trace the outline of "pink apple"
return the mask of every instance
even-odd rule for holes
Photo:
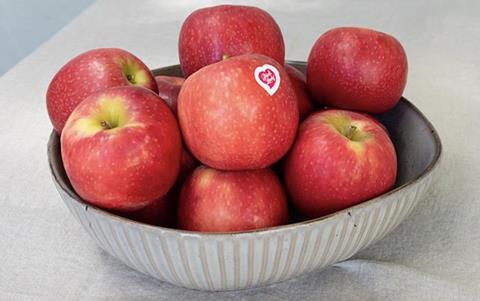
[[[76,57],[63,66],[54,77],[49,85],[46,97],[47,101],[47,108],[50,119],[57,133],[61,133],[67,119],[71,113],[80,102],[92,93],[116,86],[138,86],[147,88],[157,93],[157,86],[152,74],[146,65],[132,54],[122,49],[107,48],[88,51]]]
[[[160,76],[155,76],[159,91],[159,95],[167,104],[173,112],[176,117],[177,115],[177,98],[184,81],[184,78],[171,76],[158,75]],[[179,180],[183,181],[189,174],[198,165],[198,161],[194,158],[192,156],[188,150],[184,146],[182,149],[181,164],[179,176]]]
[[[318,217],[354,205],[378,195],[388,190],[394,185],[397,169],[397,163],[395,149],[385,129],[377,121],[365,114],[333,109],[314,113],[301,124],[294,145],[285,160],[284,173],[285,184],[294,206],[303,214],[310,217]]]
[[[185,148],[182,148],[182,152],[179,175],[174,185],[167,194],[161,197],[145,207],[141,208],[141,209],[129,212],[113,212],[133,220],[148,224],[171,228],[176,226],[177,209],[180,190],[185,180],[195,168],[199,164],[188,152]]]
[[[181,29],[179,39],[179,58],[185,78],[205,66],[219,61],[226,57],[255,53],[266,55],[283,65],[285,54],[283,37],[280,28],[272,17],[266,12],[256,7],[227,5],[222,5],[195,10],[184,22]]]
[[[178,115],[184,139],[192,154],[204,164],[218,169],[231,170],[259,169],[269,166],[281,158],[288,150],[293,143],[298,125],[298,108],[294,90],[283,67],[274,60],[262,55],[255,54],[234,57],[205,67],[186,79],[178,98]]]
[[[299,117],[300,121],[304,120],[308,115],[314,111],[314,106],[310,98],[308,90],[306,83],[306,78],[304,74],[294,67],[287,64],[285,68],[293,87],[295,92],[299,111]]]
[[[177,182],[182,182],[180,185],[184,183],[183,182],[195,168],[199,165],[199,163],[189,152],[184,146],[182,149],[181,160],[180,171],[178,177]]]
[[[248,171],[223,171],[201,166],[195,169],[182,188],[178,212],[178,224],[181,229],[196,231],[213,232],[242,231],[275,226],[288,222],[288,211],[286,198],[284,190],[276,175],[269,169],[264,169]]]
[[[177,204],[178,194],[176,190],[171,190],[165,195],[154,201],[145,207],[134,211],[126,212],[112,212],[124,217],[140,222],[152,225],[160,226],[165,227],[174,227],[176,223],[176,208]]]
[[[155,77],[156,83],[157,83],[159,96],[165,101],[174,113],[176,116],[177,112],[177,99],[182,85],[184,81],[184,78],[171,76],[160,75]]]
[[[395,106],[401,97],[406,84],[408,67],[406,55],[400,43],[393,36],[373,30],[361,28],[346,27],[333,29],[320,36],[313,46],[308,59],[307,74],[307,83],[313,97],[318,101],[331,106],[374,113],[384,112]]]
[[[167,193],[174,183],[179,172],[181,156],[181,138],[175,117],[159,96],[146,89],[138,87],[116,87],[92,94],[79,104],[67,121],[61,136],[62,157],[67,174],[74,189],[86,201],[103,208],[124,211],[133,211],[146,206]]]

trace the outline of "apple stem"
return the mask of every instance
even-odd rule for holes
[[[227,60],[229,57],[229,55],[225,54],[222,56],[222,60]]]
[[[126,75],[128,81],[133,84],[135,84],[134,77],[133,75],[129,74]]]
[[[356,132],[357,128],[356,126],[351,125],[347,131],[345,135],[349,140],[353,140],[352,139]]]
[[[107,121],[103,120],[102,120],[100,124],[101,124],[102,128],[106,129],[107,130],[112,129],[112,127]]]

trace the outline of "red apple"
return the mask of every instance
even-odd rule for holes
[[[192,154],[203,163],[214,168],[228,170],[240,170],[265,168],[280,159],[288,150],[293,143],[298,125],[298,108],[293,88],[282,66],[274,60],[262,55],[254,54],[234,57],[205,67],[186,79],[178,98],[178,115],[184,139]]]
[[[276,175],[269,169],[264,169],[248,171],[223,171],[201,166],[195,169],[182,188],[178,210],[178,224],[181,229],[196,231],[213,232],[242,231],[275,226],[288,222],[288,211],[286,198],[284,190]]]
[[[159,96],[166,102],[175,115],[177,114],[177,98],[184,80],[184,78],[179,77],[159,75],[160,76],[155,76],[156,84],[157,82]]]
[[[314,107],[312,102],[311,102],[308,90],[306,83],[306,78],[304,74],[294,67],[287,64],[285,68],[293,87],[295,92],[299,111],[299,117],[300,121],[304,120],[308,115],[314,111]]]
[[[184,81],[184,78],[171,76],[158,75],[160,76],[155,76],[159,91],[159,95],[167,104],[173,112],[176,117],[177,115],[177,98]],[[184,146],[182,149],[181,164],[179,176],[179,180],[183,181],[193,170],[198,165],[198,161],[194,159],[187,149]]]
[[[88,51],[76,57],[63,66],[54,77],[49,85],[46,97],[47,101],[47,108],[50,119],[57,133],[61,133],[67,119],[71,113],[81,101],[94,92],[117,86],[138,86],[147,88],[157,93],[157,86],[152,74],[146,65],[131,53],[121,49],[106,48]]]
[[[284,173],[285,184],[294,206],[302,213],[309,217],[318,217],[356,204],[376,196],[388,190],[394,185],[397,169],[397,163],[395,149],[386,131],[377,121],[365,114],[333,109],[314,113],[301,124],[294,145],[285,160]]]
[[[183,147],[182,150],[181,158],[180,171],[178,177],[177,182],[181,182],[180,187],[183,182],[196,167],[199,165],[198,161],[193,157],[185,147]]]
[[[272,17],[266,12],[256,7],[228,5],[222,5],[195,10],[184,22],[181,29],[179,39],[179,59],[185,78],[205,66],[219,61],[226,57],[230,57],[245,54],[256,53],[263,54],[272,58],[283,65],[285,53],[283,37],[280,28]]]
[[[148,224],[166,227],[175,227],[179,194],[180,194],[180,190],[185,180],[195,168],[199,164],[188,152],[185,148],[182,148],[182,152],[179,175],[174,185],[167,194],[161,197],[145,207],[131,212],[113,212],[133,220]]]
[[[150,204],[138,210],[133,211],[129,212],[113,212],[124,217],[147,224],[165,227],[174,227],[176,219],[176,208],[178,196],[178,192],[175,190],[167,192],[167,194],[154,201]]]
[[[384,112],[395,106],[401,97],[406,84],[408,67],[406,55],[400,43],[393,37],[387,34],[368,29],[347,27],[333,29],[320,36],[313,46],[308,59],[307,72],[307,80],[308,86],[315,100],[331,106],[374,113]]]
[[[124,211],[133,211],[146,206],[167,193],[174,183],[179,172],[181,151],[181,138],[175,117],[165,103],[159,96],[146,89],[138,87],[116,87],[92,94],[79,104],[69,117],[61,136],[61,145],[62,157],[67,174],[74,189],[84,200],[103,208]]]

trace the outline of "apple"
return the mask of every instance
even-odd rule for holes
[[[182,182],[180,185],[184,183],[183,182],[195,168],[199,165],[198,161],[193,157],[185,147],[182,148],[181,158],[180,169],[178,177],[177,182]]]
[[[179,175],[173,187],[169,190],[167,194],[161,197],[145,207],[138,210],[127,212],[120,212],[112,211],[114,213],[133,220],[148,224],[165,227],[169,227],[171,228],[176,226],[176,220],[178,201],[181,188],[185,180],[198,164],[198,163],[189,153],[185,148],[182,148],[182,152]]]
[[[184,81],[184,78],[172,76],[158,75],[160,76],[154,76],[158,87],[158,93],[161,98],[166,102],[175,115],[177,114],[177,99],[182,85]]]
[[[159,96],[144,88],[127,86],[112,88],[92,94],[79,104],[69,117],[61,136],[61,153],[66,172],[74,189],[84,200],[102,208],[123,211],[134,211],[146,206],[167,193],[174,183],[179,172],[181,157],[181,138],[176,119],[166,104]]]
[[[346,109],[362,111],[372,113],[382,113],[394,107],[400,99],[406,84],[408,67],[406,55],[402,46],[395,38],[385,33],[363,28],[344,27],[330,30],[318,38],[310,52],[307,68],[307,83],[313,98],[317,101],[328,105]]]
[[[255,7],[230,5],[222,5],[200,9],[195,11],[187,17],[182,26],[179,37],[179,59],[185,78],[205,66],[220,61],[226,57],[231,57],[243,54],[259,53],[270,57],[283,65],[285,57],[285,50],[283,38],[280,28],[273,18],[265,11]]]
[[[177,115],[177,98],[184,81],[184,78],[172,76],[159,75],[154,77],[157,83],[159,92],[159,96],[164,100],[173,112],[176,117]],[[198,165],[198,161],[193,158],[189,151],[184,147],[182,149],[181,164],[179,176],[179,180],[183,181],[189,174]]]
[[[52,80],[48,88],[46,97],[48,113],[53,126],[57,133],[61,133],[67,119],[71,113],[81,101],[94,92],[117,86],[138,86],[147,88],[155,92],[158,91],[156,83],[149,69],[145,64],[132,54],[122,49],[110,48],[103,48],[88,51],[72,59],[59,70]]]
[[[263,169],[247,171],[222,171],[203,166],[198,166],[186,181],[181,192],[178,210],[178,224],[179,228],[192,231],[217,232],[242,231],[281,225],[288,221],[288,211],[286,198],[284,190],[277,176],[269,169]]]
[[[176,190],[172,190],[165,195],[154,201],[145,207],[134,211],[126,212],[112,212],[114,213],[127,218],[140,222],[152,225],[166,227],[174,227],[176,222],[176,209],[178,194]]]
[[[344,110],[332,109],[317,112],[309,116],[300,126],[295,143],[285,160],[284,173],[284,180],[293,204],[303,215],[314,218],[321,216],[343,209],[379,195],[388,190],[394,185],[397,169],[397,162],[395,150],[386,130],[378,122],[368,115]]]
[[[204,164],[218,169],[231,170],[259,169],[269,166],[281,158],[288,150],[293,143],[298,125],[298,109],[294,90],[283,67],[273,59],[257,54],[250,54],[230,58],[203,68],[186,79],[178,97],[178,116],[185,143],[194,156]]]
[[[180,190],[185,180],[198,164],[196,160],[191,156],[185,148],[182,148],[182,151],[179,174],[173,187],[169,190],[167,194],[161,197],[145,207],[134,211],[126,212],[113,212],[130,219],[144,223],[165,227],[175,227],[179,194],[180,194]]]
[[[308,90],[306,83],[306,76],[296,68],[290,65],[286,64],[285,69],[291,82],[295,92],[299,111],[299,118],[302,122],[308,115],[314,111],[314,107],[312,102],[311,102]]]

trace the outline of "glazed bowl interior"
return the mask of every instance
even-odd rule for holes
[[[440,157],[442,149],[440,139],[432,125],[414,105],[402,97],[399,103],[390,111],[375,116],[388,130],[396,150],[398,166],[397,178],[394,188],[380,196],[352,207],[319,218],[307,220],[296,213],[289,224],[276,227],[243,232],[221,233],[215,234],[239,234],[243,233],[267,231],[313,222],[334,216],[355,207],[366,206],[386,195],[393,193],[417,181],[428,174],[436,164]],[[155,228],[170,229],[142,224],[114,214],[87,203],[76,194],[68,178],[64,169],[61,156],[59,137],[53,130],[48,145],[48,157],[51,170],[54,180],[59,187],[74,200],[91,208],[108,217],[122,220],[129,223],[134,223],[151,229]],[[175,65],[153,70],[153,75],[183,76],[179,65]],[[287,61],[287,63],[305,73],[306,62]],[[171,229],[171,231],[188,232],[183,230]],[[211,234],[195,233],[201,235],[216,235]]]

